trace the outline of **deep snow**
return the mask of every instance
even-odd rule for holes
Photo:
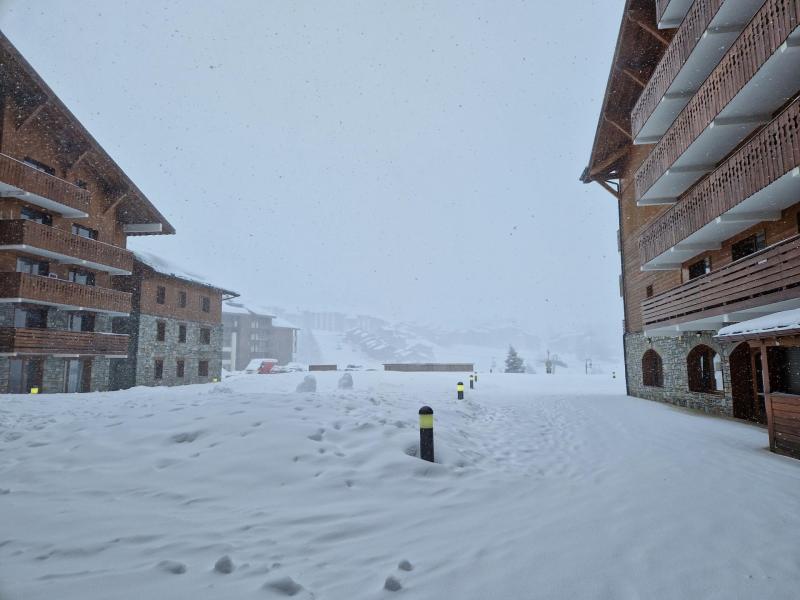
[[[0,396],[0,598],[6,600],[176,599],[313,597],[348,600],[373,598],[460,599],[597,598],[610,599],[760,599],[796,597],[800,574],[800,462],[768,453],[764,429],[624,396],[623,381],[562,371],[554,376],[483,374],[464,402],[455,400],[456,375],[354,372],[354,390],[337,390],[340,373],[317,373],[318,393],[293,392],[306,373],[240,376],[215,385],[80,395]],[[434,407],[438,465],[413,458],[418,438],[417,410],[424,403]]]

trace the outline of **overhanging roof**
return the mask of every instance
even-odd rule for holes
[[[58,112],[69,129],[85,140],[89,149],[95,153],[103,166],[113,171],[122,184],[120,202],[117,208],[119,214],[128,223],[160,223],[162,226],[160,234],[175,234],[175,229],[103,148],[44,81],[4,34],[0,30],[0,64],[8,60],[11,64],[2,64],[6,77],[22,74],[29,79],[26,83],[39,90],[31,90],[32,94],[38,91],[40,99]],[[18,87],[24,82],[15,80],[14,84]]]
[[[619,178],[632,145],[630,114],[675,31],[659,31],[656,27],[655,4],[654,0],[625,0],[622,21],[590,157],[589,163],[579,179],[585,183],[596,181],[602,182]]]

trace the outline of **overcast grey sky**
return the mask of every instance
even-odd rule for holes
[[[132,240],[131,246],[160,253],[264,303],[290,308],[329,309],[452,325],[512,319],[534,331],[576,330],[589,325],[619,344],[622,314],[617,282],[616,209],[613,198],[598,187],[577,182],[590,150],[623,4],[609,1],[481,0],[292,1],[251,0],[0,0],[0,27],[90,131],[176,227],[179,235]]]

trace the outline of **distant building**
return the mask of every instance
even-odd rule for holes
[[[211,382],[221,378],[222,358],[222,300],[237,297],[235,293],[205,282],[200,278],[183,272],[154,256],[139,252],[135,256],[132,276],[114,277],[114,286],[133,295],[133,310],[130,317],[114,318],[114,332],[129,336],[128,359],[113,361],[111,369],[111,389],[124,389],[135,386],[179,385]]]
[[[236,371],[244,370],[251,360],[256,358],[261,359],[271,358],[277,360],[278,365],[284,365],[294,360],[294,356],[297,351],[297,333],[299,329],[290,323],[279,318],[260,307],[238,301],[224,303],[222,309],[223,334],[222,367],[227,370]]]

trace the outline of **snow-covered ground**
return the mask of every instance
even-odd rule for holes
[[[65,396],[0,396],[0,599],[9,600],[308,598],[345,600],[399,597],[422,599],[767,599],[795,598],[800,582],[800,462],[768,453],[766,432],[761,428],[624,396],[622,380],[564,372],[554,375],[483,375],[465,402],[454,399],[455,374],[354,373],[355,390],[337,390],[338,373],[318,373],[318,393],[294,393],[304,374],[238,376],[216,385]],[[425,403],[435,408],[438,465],[415,459],[418,408]]]

